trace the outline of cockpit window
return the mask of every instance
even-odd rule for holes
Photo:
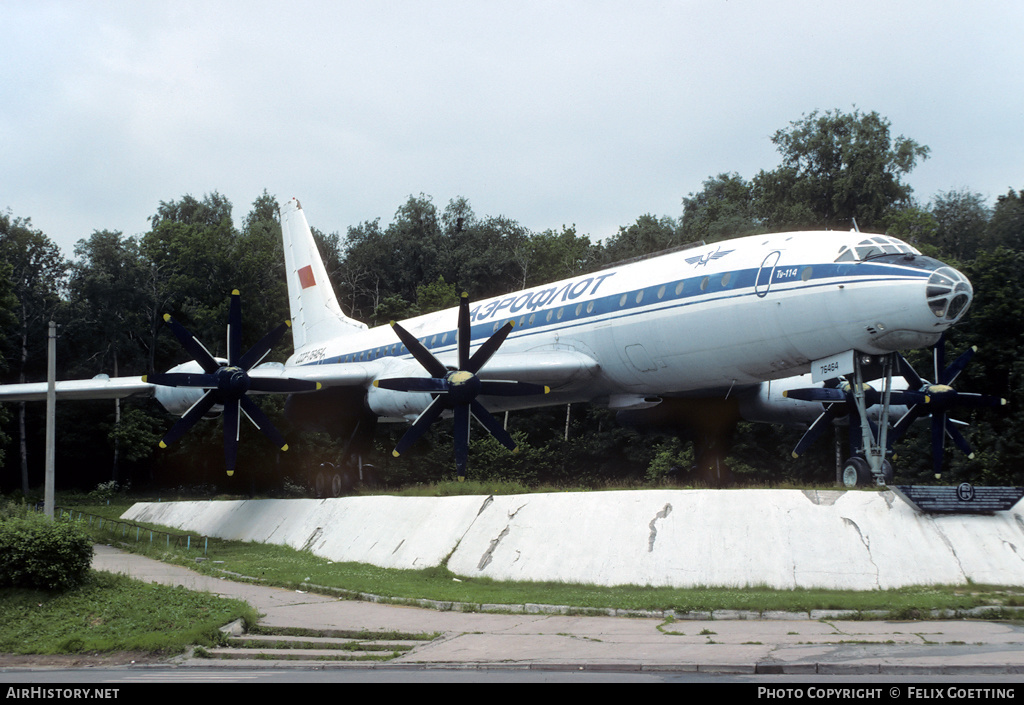
[[[920,255],[920,252],[901,240],[885,236],[873,236],[861,241],[856,246],[842,245],[834,262],[864,261],[879,256],[890,254],[907,254]]]

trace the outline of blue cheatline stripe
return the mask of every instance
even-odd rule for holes
[[[515,321],[517,337],[533,335],[555,327],[562,331],[575,328],[604,316],[606,320],[615,320],[655,310],[666,310],[756,295],[755,286],[760,267],[691,277],[579,302],[562,302],[529,312],[498,316],[487,322],[471,325],[471,341],[486,339],[508,321]],[[932,271],[889,265],[862,263],[827,263],[811,265],[776,266],[770,286],[776,292],[849,284],[869,283],[879,281],[927,279]],[[410,357],[404,344],[396,343],[305,363],[309,365],[368,361],[385,357]],[[456,350],[456,329],[452,328],[420,339],[428,349],[437,354]],[[806,282],[802,277],[808,266],[812,270]],[[795,272],[790,276],[776,278],[780,272]]]

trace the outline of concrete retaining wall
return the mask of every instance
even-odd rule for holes
[[[690,587],[764,585],[776,588],[811,587],[869,589],[921,584],[961,584],[969,582],[1024,586],[1024,516],[1019,508],[992,516],[932,516],[920,514],[889,492],[769,490],[644,490],[634,491],[436,498],[360,497],[315,500],[136,503],[123,517],[222,538],[283,544],[336,561],[355,561],[396,568],[421,568],[445,563],[456,575],[492,577],[496,579]]]

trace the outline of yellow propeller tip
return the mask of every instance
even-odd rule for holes
[[[791,452],[792,458],[796,459],[799,458],[799,454],[795,452]]]
[[[395,320],[391,320],[390,322],[389,320],[389,325],[393,327],[397,325],[397,323]]]
[[[400,457],[400,453],[398,452],[399,451],[393,450],[392,454],[394,458]]]
[[[163,316],[163,320],[166,322],[168,322],[172,319],[171,318],[170,314],[166,314],[166,312]]]
[[[788,398],[788,394],[789,390],[785,390],[781,393],[784,398]]]
[[[162,449],[166,449],[168,447],[166,443],[165,442],[161,440],[159,443],[159,447]]]
[[[458,482],[461,483],[465,481],[465,477],[463,476],[459,476],[458,478]]]
[[[232,295],[234,296],[238,296],[241,294],[240,293],[239,289],[236,288],[232,290]]]
[[[379,382],[378,380],[374,380],[372,383],[372,385],[373,387],[378,388],[379,386]]]
[[[316,390],[319,390],[323,388],[323,387],[322,383],[318,382],[316,382]]]
[[[292,324],[290,320],[286,320],[284,323],[288,328],[292,327]]]
[[[228,477],[229,477],[233,476],[234,472],[233,470],[227,470],[226,473]]]
[[[147,383],[147,375],[143,375],[141,378],[141,380],[143,383]]]
[[[469,296],[468,292],[462,292],[460,295],[461,298],[465,299],[469,298]]]
[[[282,451],[287,451],[289,448],[288,444],[284,444],[281,448]]]
[[[548,394],[551,392],[551,388],[549,386],[545,386],[544,389],[544,394]]]

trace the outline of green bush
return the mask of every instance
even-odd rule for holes
[[[79,528],[68,522],[48,519],[41,515],[31,515],[24,517],[11,517],[0,520],[0,586],[56,590],[65,590],[81,585],[89,574],[93,555],[92,542]]]

